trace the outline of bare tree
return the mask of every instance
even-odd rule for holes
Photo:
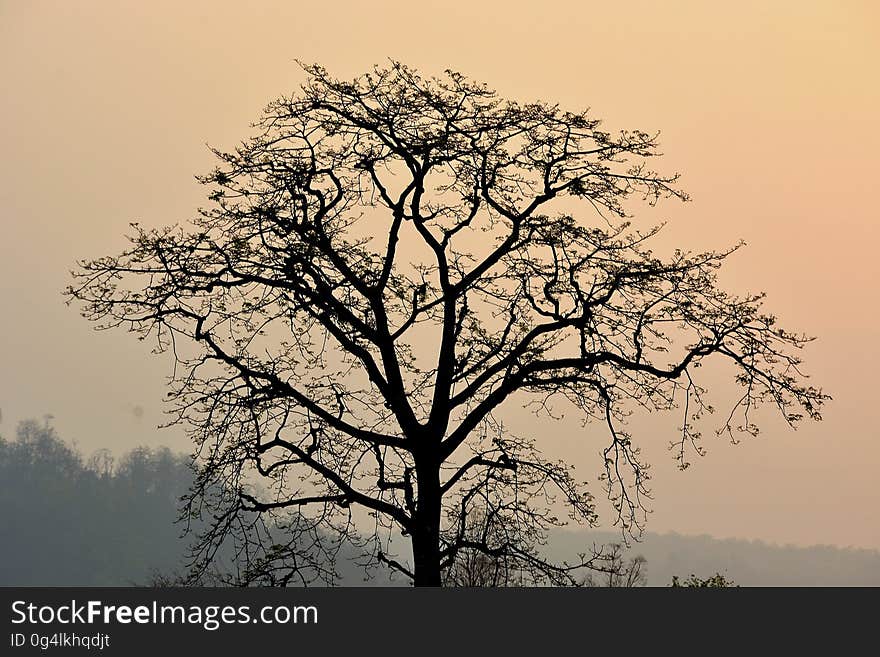
[[[749,412],[761,402],[773,403],[792,426],[805,415],[818,420],[824,394],[805,384],[796,353],[808,339],[777,328],[773,317],[761,311],[761,296],[733,297],[716,287],[716,270],[731,251],[656,256],[646,247],[660,228],[638,229],[627,220],[630,201],[652,203],[663,197],[686,198],[673,177],[655,173],[646,162],[656,154],[656,137],[641,131],[605,132],[593,116],[542,103],[517,104],[453,71],[429,80],[397,62],[348,82],[335,80],[320,66],[304,66],[309,78],[297,94],[270,102],[251,137],[232,152],[216,151],[219,167],[202,178],[212,203],[189,226],[147,230],[134,224],[130,247],[121,255],[80,262],[67,293],[100,328],[123,327],[173,353],[176,363],[171,387],[172,421],[187,425],[204,466],[187,511],[210,508],[214,521],[196,556],[208,564],[219,541],[236,534],[249,579],[277,584],[332,578],[333,555],[346,543],[360,546],[366,559],[404,573],[417,585],[438,585],[464,554],[476,552],[520,566],[532,583],[573,584],[589,560],[553,565],[539,554],[547,529],[566,522],[595,523],[594,499],[565,462],[547,460],[536,437],[518,435],[502,422],[499,409],[515,400],[550,418],[563,403],[607,428],[603,481],[620,523],[628,532],[640,528],[648,475],[622,419],[633,409],[682,409],[678,457],[699,440],[693,421],[708,409],[695,371],[708,356],[729,360],[743,392],[721,429],[755,431]],[[398,556],[386,545],[398,530],[411,541],[412,560]],[[476,535],[466,529],[471,511],[486,514],[493,531]],[[288,530],[289,542],[259,527],[268,517]]]
[[[625,545],[620,543],[613,543],[599,548],[594,548],[594,554],[600,555],[594,559],[594,563],[584,581],[585,585],[593,587],[626,588],[647,586],[647,576],[645,569],[647,561],[643,555],[627,557],[625,553]]]

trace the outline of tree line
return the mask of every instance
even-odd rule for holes
[[[49,421],[27,420],[18,425],[14,441],[0,436],[0,540],[3,557],[0,561],[0,581],[3,585],[129,585],[147,582],[154,571],[177,569],[185,558],[186,542],[180,539],[182,528],[174,522],[178,514],[179,499],[193,482],[189,459],[166,448],[137,447],[115,459],[109,450],[101,450],[87,458],[59,437]]]

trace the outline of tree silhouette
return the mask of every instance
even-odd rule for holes
[[[715,575],[705,578],[700,578],[693,574],[683,582],[678,576],[674,576],[669,587],[676,588],[720,588],[737,587],[736,583],[717,572]]]
[[[565,462],[546,459],[538,436],[518,436],[498,415],[504,405],[523,404],[550,418],[563,403],[607,427],[603,483],[624,530],[639,529],[648,475],[622,419],[633,408],[683,410],[678,452],[684,466],[686,445],[699,446],[694,420],[709,409],[694,371],[708,356],[730,360],[743,391],[721,429],[755,431],[750,410],[768,401],[793,425],[805,415],[818,420],[824,393],[805,384],[796,352],[809,339],[777,328],[773,317],[761,311],[761,296],[733,297],[716,286],[716,270],[731,251],[656,256],[646,247],[660,228],[638,229],[628,221],[630,201],[653,204],[663,197],[686,198],[673,177],[655,173],[646,162],[656,154],[656,137],[640,131],[605,132],[593,116],[542,103],[517,104],[455,72],[429,79],[395,61],[349,82],[337,81],[319,66],[304,66],[309,78],[297,94],[272,101],[255,127],[258,133],[231,152],[214,151],[221,164],[199,180],[210,188],[211,203],[187,228],[135,229],[123,254],[79,263],[67,294],[99,328],[125,327],[174,355],[176,365],[169,395],[174,421],[188,426],[205,466],[190,500],[192,514],[206,504],[215,518],[200,547],[205,562],[218,542],[236,534],[253,579],[284,585],[292,578],[326,578],[326,570],[308,571],[348,542],[361,546],[366,560],[403,572],[417,585],[439,585],[445,572],[473,552],[519,565],[530,583],[572,584],[589,560],[552,564],[538,553],[547,529],[570,520],[592,524],[596,518],[594,499]],[[268,545],[255,519],[282,514],[291,543]],[[399,556],[388,544],[398,530],[411,541],[412,559]],[[476,535],[468,530],[472,510],[490,523],[493,531]]]

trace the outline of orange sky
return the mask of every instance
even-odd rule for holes
[[[106,445],[118,450],[142,443],[187,446],[177,432],[156,432],[168,362],[146,357],[146,347],[125,334],[96,334],[60,297],[74,259],[116,252],[130,220],[153,226],[187,219],[204,199],[192,176],[213,166],[205,142],[227,148],[246,135],[266,101],[303,81],[293,58],[321,63],[339,77],[350,77],[391,56],[430,74],[452,67],[519,100],[547,99],[573,109],[589,106],[612,129],[628,127],[662,131],[663,170],[680,170],[692,204],[665,203],[639,220],[670,219],[663,244],[697,248],[725,247],[743,237],[750,245],[730,261],[722,280],[734,292],[765,290],[783,325],[820,336],[806,354],[808,373],[834,397],[823,423],[791,433],[770,416],[760,437],[735,447],[707,436],[708,456],[680,474],[664,449],[671,418],[642,418],[634,425],[654,466],[652,530],[880,548],[880,494],[876,480],[880,459],[873,374],[880,369],[875,285],[879,278],[876,190],[880,149],[879,12],[871,2],[550,2],[337,2],[331,3],[17,2],[0,0],[0,307],[4,313],[0,341],[0,432],[9,435],[18,419],[52,413],[59,431],[87,451]],[[563,436],[547,446],[579,464],[579,473],[595,480],[600,446],[574,424],[551,430],[524,417],[534,431]]]

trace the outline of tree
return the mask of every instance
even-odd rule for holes
[[[566,522],[595,523],[595,499],[566,463],[544,458],[537,437],[520,436],[503,423],[502,408],[519,402],[550,418],[563,403],[608,428],[602,482],[626,532],[639,529],[649,477],[622,419],[632,409],[683,409],[678,454],[684,467],[686,445],[699,446],[695,420],[708,410],[695,371],[709,356],[730,361],[743,392],[721,429],[753,432],[752,408],[769,401],[792,426],[805,416],[817,419],[825,394],[805,383],[796,354],[808,338],[777,328],[758,296],[735,297],[718,289],[715,272],[732,250],[656,257],[646,246],[661,228],[638,229],[628,220],[630,203],[686,198],[673,175],[660,175],[647,166],[657,152],[656,136],[641,131],[605,132],[589,113],[565,111],[551,104],[511,102],[454,71],[430,80],[396,61],[348,82],[335,80],[321,66],[304,66],[308,79],[297,94],[270,102],[251,137],[231,152],[215,150],[219,166],[199,180],[210,189],[210,205],[189,226],[147,230],[134,223],[129,248],[117,256],[79,262],[67,294],[99,328],[125,327],[177,360],[170,389],[172,420],[188,427],[204,466],[187,508],[193,514],[206,503],[215,516],[199,554],[208,561],[217,542],[235,534],[254,581],[326,578],[323,567],[344,542],[359,545],[367,560],[404,573],[417,585],[439,585],[445,572],[473,552],[519,565],[530,583],[573,584],[590,559],[554,565],[539,554],[546,530]],[[281,514],[291,542],[267,544],[258,519]],[[411,562],[387,547],[397,530],[411,541]],[[468,530],[471,512],[484,514],[494,531],[476,536]]]
[[[678,576],[673,576],[672,582],[669,587],[676,588],[722,588],[737,587],[736,583],[717,572],[716,574],[706,578],[700,578],[693,574],[683,582]]]
[[[611,545],[600,548],[594,548],[594,554],[600,554],[601,558],[597,559],[597,563],[591,570],[585,581],[586,585],[594,587],[625,588],[643,587],[647,585],[647,575],[645,571],[647,560],[642,554],[627,558],[624,553],[625,545],[618,543],[612,543]]]

